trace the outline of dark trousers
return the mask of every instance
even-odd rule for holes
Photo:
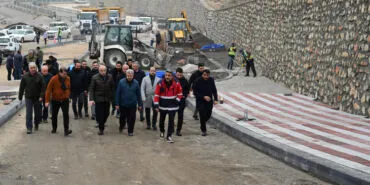
[[[38,45],[39,44],[40,38],[38,37],[36,37],[36,41]]]
[[[156,124],[158,116],[158,112],[154,109],[154,105],[152,105],[152,108],[148,108],[145,108],[145,112],[146,122],[148,127],[153,126],[151,127],[156,128]],[[153,113],[153,116],[151,120],[151,116],[151,109],[152,109]]]
[[[83,97],[83,106],[85,114],[86,115],[88,115],[88,94],[85,94],[84,92]]]
[[[200,122],[201,126],[200,127],[202,132],[206,132],[207,131],[206,127],[206,123],[210,118],[212,114],[212,109],[207,109],[203,110],[199,110],[200,118]]]
[[[13,72],[13,76],[15,80],[20,80],[21,78],[22,72],[22,68],[20,67],[15,67]]]
[[[77,94],[72,95],[72,108],[75,116],[80,115],[82,115],[82,110],[84,98],[84,93],[82,92],[83,93]],[[77,102],[78,104],[78,110],[77,107]]]
[[[11,81],[11,78],[13,69],[11,67],[7,67],[7,80],[10,81]]]
[[[69,101],[68,99],[63,101],[58,101],[52,100],[51,104],[52,106],[52,127],[53,131],[56,131],[57,129],[58,114],[60,107],[62,110],[63,114],[64,128],[64,132],[67,133],[69,129]]]
[[[44,38],[44,43],[46,47],[47,44],[47,38]]]
[[[246,69],[246,76],[250,76],[249,75],[250,70],[251,68],[254,75],[255,78],[257,75],[255,68],[254,63],[247,62]]]
[[[160,110],[160,119],[159,123],[160,129],[161,132],[165,132],[165,120],[167,113],[169,116],[168,129],[167,133],[167,137],[171,136],[174,130],[174,121],[176,113],[176,111],[170,111],[164,110]]]
[[[48,111],[49,113],[48,109],[50,108],[46,107],[45,106],[45,99],[44,97],[42,104],[42,120],[45,120],[43,121],[47,120],[48,116]]]
[[[229,61],[228,62],[227,69],[232,70],[235,56],[229,56]]]
[[[36,62],[37,67],[39,72],[41,72],[42,59],[37,59]]]
[[[33,113],[34,115],[34,124],[37,125],[41,122],[41,102],[37,99],[27,99],[25,100],[26,106],[26,127],[31,130],[33,127],[33,121],[32,123],[33,117]]]
[[[182,99],[179,104],[178,117],[177,128],[177,132],[179,132],[183,129],[182,128],[184,117],[184,112],[186,105],[185,99]]]
[[[140,118],[140,120],[143,120],[144,118],[144,110],[142,109],[140,110],[138,110]]]
[[[110,106],[110,102],[96,102],[95,106],[96,110],[96,120],[99,125],[99,129],[100,131],[104,131],[106,121],[109,116]]]
[[[127,119],[128,131],[128,133],[133,133],[136,119],[136,109],[138,108],[134,107],[131,108],[120,106],[120,115],[121,113],[120,121],[122,116],[122,115]],[[119,123],[121,124],[121,122]],[[121,129],[121,125],[120,126]]]

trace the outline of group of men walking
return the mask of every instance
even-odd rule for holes
[[[57,74],[50,74],[56,71],[52,61],[53,57],[49,58],[49,60],[42,66],[41,73],[37,73],[38,68],[35,62],[28,63],[28,69],[21,81],[19,93],[19,100],[22,100],[25,91],[27,133],[32,134],[34,124],[36,132],[41,121],[47,123],[48,113],[48,107],[51,107],[52,117],[52,129],[51,133],[56,133],[57,129],[58,113],[61,108],[63,113],[64,131],[65,137],[73,132],[69,127],[69,106],[70,98],[72,101],[72,108],[75,119],[80,119],[84,117],[89,117],[88,108],[88,98],[91,109],[92,119],[97,121],[98,135],[104,135],[105,125],[110,114],[115,115],[119,120],[119,132],[123,132],[127,125],[128,136],[133,136],[136,118],[136,113],[138,110],[140,117],[140,121],[146,120],[147,129],[157,131],[158,112],[159,114],[159,121],[160,137],[165,138],[169,143],[173,143],[173,135],[175,131],[175,115],[178,113],[176,136],[182,136],[181,132],[184,118],[184,110],[186,106],[186,99],[192,90],[196,98],[197,110],[199,111],[202,135],[207,136],[206,123],[211,116],[213,105],[217,103],[218,97],[216,87],[213,78],[209,77],[210,71],[204,69],[204,64],[199,64],[197,71],[193,73],[189,81],[184,77],[182,69],[178,68],[175,75],[172,71],[166,70],[164,77],[157,77],[155,67],[150,68],[148,76],[139,68],[138,64],[130,60],[125,65],[121,62],[117,62],[115,68],[109,71],[105,65],[100,65],[96,62],[92,62],[92,68],[88,67],[86,61],[74,61],[74,67],[69,70],[63,67],[58,70]],[[168,124],[166,137],[165,121],[168,114]],[[84,106],[85,116],[81,112]]]

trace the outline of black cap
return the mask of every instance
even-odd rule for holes
[[[204,63],[200,63],[199,62],[198,67],[204,67]]]

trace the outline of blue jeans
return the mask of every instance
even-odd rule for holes
[[[232,70],[233,66],[234,58],[235,57],[229,56],[229,61],[227,66],[227,70],[228,69]]]
[[[58,36],[58,42],[61,43],[62,41],[62,37],[60,36]]]
[[[27,99],[25,100],[26,106],[26,127],[31,130],[33,127],[33,123],[36,125],[38,125],[41,121],[41,103],[37,98],[36,100],[32,99]],[[34,114],[34,123],[33,121],[32,123],[33,117],[33,112]]]

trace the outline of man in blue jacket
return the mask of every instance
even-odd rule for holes
[[[120,110],[120,124],[119,131],[122,132],[125,127],[125,121],[127,118],[128,130],[128,134],[129,136],[133,136],[134,127],[136,118],[136,113],[137,105],[139,110],[143,109],[142,108],[143,103],[141,97],[140,88],[139,83],[135,80],[134,79],[134,71],[130,69],[126,71],[126,78],[121,79],[117,87],[116,92],[116,101],[115,105],[117,110]]]

